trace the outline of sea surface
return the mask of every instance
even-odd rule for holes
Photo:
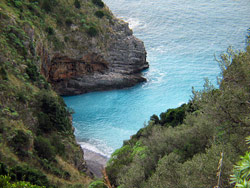
[[[137,85],[133,88],[103,92],[97,92],[64,98],[67,105],[74,109],[73,124],[77,140],[83,148],[93,151],[106,156],[110,156],[113,151],[122,146],[123,140],[127,140],[141,128],[146,125],[151,115],[156,114],[158,115],[169,108],[173,108],[189,101],[191,94],[191,89],[193,85],[196,90],[202,89],[204,82],[204,78],[208,78],[213,84],[217,84],[216,78],[219,74],[220,70],[215,60],[215,56],[218,58],[230,46],[238,50],[244,50],[246,46],[246,37],[250,23],[250,0],[135,0],[103,0],[116,16],[128,22],[136,37],[144,41],[147,52],[147,59],[150,65],[150,69],[143,73],[149,82]]]

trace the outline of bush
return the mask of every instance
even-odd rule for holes
[[[101,8],[105,7],[104,6],[104,2],[103,4],[102,0],[92,0],[92,3],[100,7]]]
[[[65,154],[65,147],[64,143],[61,142],[62,139],[58,136],[53,136],[51,140],[53,146],[55,147],[56,153],[62,156]]]
[[[22,0],[9,0],[7,1],[11,3],[17,8],[21,8],[23,4]]]
[[[240,157],[241,159],[234,167],[233,171],[233,175],[231,175],[231,184],[234,184],[235,186],[235,188],[246,187],[250,187],[250,181],[249,183],[250,175],[250,153],[249,151],[245,153],[245,155]],[[250,144],[250,138],[249,135],[246,139],[247,143]]]
[[[46,176],[40,170],[31,168],[28,166],[16,166],[12,168],[11,167],[10,172],[11,180],[14,181],[27,181],[33,184],[41,186],[48,186],[49,188],[49,182]]]
[[[89,36],[93,37],[97,36],[98,32],[98,30],[93,26],[92,26],[88,28],[87,32]]]
[[[185,104],[181,105],[183,106],[173,109],[168,109],[167,112],[161,113],[160,115],[161,121],[160,119],[160,124],[166,126],[170,126],[174,127],[180,124],[182,124],[185,117],[186,109],[187,105]]]
[[[43,9],[47,12],[51,12],[53,10],[54,6],[56,6],[57,3],[56,0],[43,0],[42,5],[42,9]]]
[[[50,120],[49,116],[46,114],[42,112],[41,111],[38,115],[38,121],[40,130],[41,130],[46,133],[47,133],[53,130],[53,125],[51,121]]]
[[[5,164],[0,162],[0,175],[7,175],[9,173],[7,165],[5,165]]]
[[[27,65],[26,72],[28,75],[30,79],[30,80],[35,81],[37,81],[39,76],[39,75],[36,65],[33,63],[28,63]]]
[[[96,11],[95,14],[95,16],[99,18],[103,18],[104,16],[104,15],[103,11]]]
[[[3,80],[8,80],[8,74],[5,68],[3,67],[1,67],[0,72],[0,74]]]
[[[14,182],[9,181],[12,179],[8,176],[5,176],[1,175],[0,178],[0,187],[3,188],[44,188],[46,187],[42,186],[33,185],[29,182],[20,181]]]
[[[46,32],[50,35],[54,35],[55,32],[53,28],[49,26],[49,27],[46,28]]]
[[[36,151],[38,156],[42,158],[46,159],[50,161],[54,160],[55,158],[56,153],[55,152],[55,148],[53,147],[48,139],[40,136],[39,136],[35,138],[34,144],[34,148]]]
[[[71,39],[67,36],[64,37],[64,42],[69,42],[70,40]]]
[[[74,2],[74,6],[79,9],[80,7],[81,9],[81,5],[79,1],[79,0],[75,0]]]
[[[102,181],[98,180],[93,182],[89,185],[89,187],[87,188],[107,188],[107,187]]]
[[[71,18],[67,18],[65,22],[65,23],[67,26],[71,26],[73,23],[73,22]]]
[[[72,126],[68,117],[69,115],[65,107],[65,106],[66,105],[59,101],[59,98],[55,97],[54,97],[49,93],[45,91],[46,92],[41,91],[43,92],[39,93],[40,103],[41,110],[42,112],[38,114],[39,126],[40,129],[46,131],[44,132],[54,131],[52,130],[63,131],[71,131]]]
[[[12,146],[19,156],[23,156],[23,157],[27,155],[27,152],[30,146],[30,139],[29,135],[22,130],[18,130],[16,135],[12,138],[11,142],[11,146]]]
[[[28,99],[26,92],[22,90],[18,91],[16,95],[18,100],[21,102],[26,103],[26,102]]]

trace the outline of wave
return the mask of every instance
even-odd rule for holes
[[[103,156],[109,158],[110,158],[111,155],[114,151],[114,149],[106,145],[103,141],[96,139],[88,139],[85,141],[78,141],[78,145],[79,143],[81,147],[83,150],[88,150]]]

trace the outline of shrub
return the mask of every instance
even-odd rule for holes
[[[9,173],[7,165],[5,165],[5,164],[0,162],[0,175],[7,175]]]
[[[107,187],[102,181],[98,180],[93,182],[89,185],[89,187],[87,188],[107,188]]]
[[[250,175],[250,151],[246,152],[244,156],[241,156],[241,160],[235,165],[233,171],[233,175],[231,175],[231,184],[234,184],[235,186],[235,188],[246,187],[250,187],[250,181],[249,183]],[[246,140],[249,145],[250,143],[250,137],[247,137]]]
[[[21,102],[26,103],[26,102],[28,99],[28,98],[25,92],[23,91],[19,91],[16,95],[18,100]]]
[[[28,63],[27,65],[26,72],[28,75],[30,79],[30,80],[34,81],[38,81],[37,80],[39,76],[39,75],[36,65],[33,63]]]
[[[34,148],[36,151],[38,156],[42,158],[50,160],[50,161],[55,159],[55,148],[53,147],[48,139],[40,136],[39,136],[35,138],[34,144]]]
[[[97,36],[98,32],[98,30],[93,26],[92,26],[88,28],[87,31],[88,35],[92,37],[93,37]]]
[[[8,74],[5,68],[3,67],[1,67],[0,72],[0,74],[3,80],[8,80]]]
[[[65,106],[66,105],[59,101],[58,97],[54,97],[49,93],[45,91],[45,92],[42,91],[39,95],[40,101],[40,105],[42,112],[43,113],[38,114],[39,123],[39,127],[46,132],[48,132],[52,130],[63,131],[71,131],[71,125],[70,121],[68,117],[69,115],[65,107]]]
[[[47,12],[51,12],[53,10],[54,6],[56,6],[57,3],[56,0],[43,0],[42,5],[42,9],[43,9]]]
[[[41,111],[38,115],[38,121],[40,130],[42,130],[42,131],[47,133],[53,130],[53,125],[51,121],[50,120],[49,116],[46,114],[42,112]]]
[[[65,147],[64,143],[61,142],[62,138],[61,140],[59,136],[53,136],[51,140],[53,146],[55,147],[56,153],[62,156],[65,154]]]
[[[160,114],[160,119],[161,117],[160,124],[166,126],[170,126],[174,127],[178,125],[183,123],[184,117],[185,119],[186,107],[188,105],[184,104],[182,106],[174,109],[168,109],[167,112],[163,113]]]
[[[73,22],[71,18],[67,18],[65,22],[65,23],[67,26],[71,26],[73,23]]]
[[[150,121],[153,121],[155,125],[156,124],[159,124],[160,121],[158,116],[154,114],[150,117]]]
[[[75,0],[74,2],[74,6],[79,9],[80,7],[81,9],[81,5],[79,1],[79,0]]]
[[[99,18],[103,18],[104,16],[104,15],[103,11],[99,11],[101,10],[95,12],[95,16]]]
[[[64,39],[65,42],[69,42],[70,38],[67,36],[65,36]]]
[[[46,28],[46,32],[50,35],[53,35],[55,32],[53,28],[49,26],[49,27]]]
[[[11,177],[7,176],[5,176],[1,175],[0,178],[0,187],[5,188],[45,188],[44,186],[40,187],[42,186],[33,185],[29,182],[20,181],[14,182],[9,181],[11,180]]]
[[[103,4],[102,0],[92,0],[92,3],[100,7],[101,8],[105,7],[104,6],[104,2]]]
[[[14,167],[10,169],[10,174],[12,182],[13,181],[27,181],[33,184],[41,186],[48,186],[49,188],[49,183],[47,178],[40,170],[31,168],[32,167],[26,166],[21,166],[17,165],[19,166],[14,166]]]
[[[16,8],[21,8],[23,4],[22,0],[8,0],[8,2],[13,4]]]
[[[12,138],[11,142],[11,146],[14,148],[15,152],[17,152],[18,155],[22,156],[26,156],[27,154],[27,152],[30,146],[30,139],[29,135],[22,130],[18,130],[16,135]]]

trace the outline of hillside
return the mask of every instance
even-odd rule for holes
[[[130,140],[124,141],[124,146],[113,153],[106,169],[111,184],[120,188],[173,188],[191,188],[234,187],[234,184],[230,184],[230,177],[233,173],[233,166],[247,150],[245,139],[249,135],[250,127],[249,115],[250,111],[249,101],[250,97],[250,47],[248,46],[245,52],[233,52],[230,48],[227,53],[222,55],[219,64],[222,71],[219,81],[219,89],[215,88],[207,79],[204,85],[204,89],[200,91],[193,90],[193,95],[189,102],[175,109],[170,109],[160,114],[160,118],[156,115],[151,116],[150,120],[147,126],[138,131]],[[249,152],[242,160],[235,176],[236,182],[240,182],[240,177],[244,173],[245,181],[241,181],[242,184],[236,187],[249,187]]]
[[[82,150],[76,142],[71,120],[72,110],[67,108],[63,100],[58,94],[65,95],[79,94],[91,91],[128,87],[145,80],[141,75],[141,70],[147,68],[146,53],[143,43],[134,37],[127,24],[115,18],[101,0],[0,0],[0,7],[0,142],[0,175],[10,176],[12,182],[23,180],[39,186],[54,187],[86,187],[91,180],[90,175],[85,163]],[[0,176],[1,187],[9,177]]]

